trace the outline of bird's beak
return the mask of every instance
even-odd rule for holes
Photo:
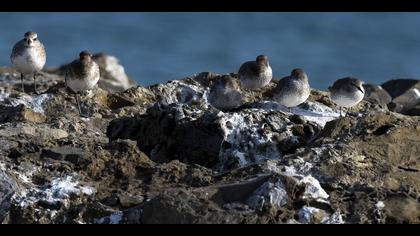
[[[364,94],[365,94],[365,93],[362,88],[355,84],[356,83],[351,83],[351,84]]]

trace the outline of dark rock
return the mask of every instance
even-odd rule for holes
[[[251,216],[250,212],[243,212],[232,210],[222,210],[217,204],[206,201],[205,194],[198,192],[192,192],[181,188],[165,190],[162,194],[148,202],[142,207],[143,213],[141,217],[141,222],[144,224],[173,224],[214,223],[251,223],[257,221]]]
[[[0,190],[1,188],[0,195],[0,223],[1,221],[2,223],[9,213],[9,211],[11,204],[11,199],[13,195],[17,190],[17,185],[15,181],[11,178],[8,175],[4,170],[0,169]]]
[[[62,146],[64,147],[58,147],[42,151],[41,157],[46,158],[50,158],[60,160],[65,160],[70,162],[74,164],[80,164],[81,159],[84,159],[85,153],[85,151],[81,149],[72,147],[68,147]]]
[[[46,117],[43,114],[35,112],[24,105],[22,104],[21,104],[17,106],[0,106],[0,123],[11,122],[25,122],[42,123],[46,121]]]
[[[9,158],[18,158],[23,156],[23,154],[22,150],[20,150],[16,148],[12,148],[11,150],[10,148],[10,151],[8,155]]]
[[[106,168],[120,181],[126,183],[126,181],[141,176],[140,170],[147,172],[145,174],[151,174],[146,171],[150,169],[154,168],[155,163],[150,160],[150,158],[137,147],[136,142],[128,140],[117,140],[112,142],[104,147],[110,152],[112,159],[107,161],[107,165]]]
[[[123,117],[121,118],[115,119],[111,121],[107,129],[106,133],[108,137],[111,141],[119,139],[127,139],[136,140],[140,138],[141,134],[138,132],[141,126],[141,117]]]
[[[107,197],[102,200],[101,199],[101,203],[108,206],[115,207],[119,204],[119,200],[118,196],[114,194],[115,195],[109,196]]]
[[[279,147],[281,151],[282,154],[285,155],[295,152],[297,148],[301,147],[305,144],[304,143],[303,139],[297,136],[292,136],[283,140],[279,143]]]
[[[403,94],[407,91],[412,88],[415,88],[420,89],[420,81],[416,79],[394,79],[386,82],[381,85],[381,86],[384,90],[388,92],[388,93],[392,98],[393,99]]]
[[[141,224],[142,209],[139,205],[122,211],[118,211],[111,214],[110,215],[95,219],[92,223],[99,224]]]
[[[403,114],[405,114],[411,116],[420,116],[420,105],[417,105],[417,106],[407,109],[404,112],[403,110]]]
[[[212,198],[213,201],[218,202],[219,205],[223,205],[228,203],[245,201],[253,192],[269,179],[270,175],[262,175],[262,176],[241,182],[241,183],[228,184],[217,186],[212,186],[212,188],[216,188],[217,192]]]
[[[135,206],[140,204],[144,201],[144,197],[143,196],[129,195],[126,193],[122,193],[117,195],[118,197],[119,203],[120,203],[122,207],[126,208]]]
[[[380,127],[373,132],[374,135],[381,135],[388,134],[391,130],[392,128],[396,128],[395,127],[394,125],[384,125]]]
[[[111,94],[108,98],[108,105],[110,109],[117,109],[129,106],[131,106],[135,105],[135,103],[129,99],[122,96],[114,95],[116,94]]]
[[[306,122],[298,115],[294,115],[289,118],[291,122],[295,123],[296,124],[303,124]]]
[[[386,223],[399,224],[420,224],[420,203],[414,199],[410,197],[399,195],[401,196],[392,196],[386,199],[385,203],[385,217]]]
[[[157,161],[180,160],[186,163],[196,164],[211,167],[217,164],[220,147],[222,140],[222,135],[214,121],[218,118],[213,114],[206,114],[196,120],[188,115],[194,112],[191,108],[185,106],[167,105],[157,104],[149,110],[147,114],[142,117],[122,119],[118,121],[113,121],[108,128],[108,137],[112,140],[118,138],[137,140],[140,149],[145,151],[153,160]],[[182,119],[182,117],[188,117],[188,119]]]

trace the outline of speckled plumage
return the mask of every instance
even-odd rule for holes
[[[269,84],[272,79],[272,70],[270,66],[268,61],[268,57],[264,55],[259,55],[255,61],[249,61],[242,64],[239,70],[238,74],[242,87],[246,89],[254,90],[262,88]]]
[[[46,53],[44,45],[40,41],[36,33],[34,32],[28,32],[24,34],[24,39],[21,40],[14,45],[10,58],[13,66],[21,75],[22,85],[22,90],[24,90],[23,81],[24,75],[29,74],[34,74],[34,89],[36,93],[36,73],[42,70],[46,62]]]
[[[100,72],[99,67],[95,61],[91,59],[91,55],[88,51],[84,51],[80,53],[80,58],[74,61],[68,66],[65,80],[68,87],[74,92],[79,92],[92,89],[96,85],[99,80],[100,76]]]
[[[220,110],[228,110],[236,108],[240,106],[242,101],[242,96],[239,81],[232,77],[225,74],[224,76],[217,78],[213,85],[210,87],[209,101],[213,106]]]
[[[93,89],[98,82],[100,78],[100,72],[99,67],[96,62],[92,59],[92,55],[87,51],[82,51],[79,56],[79,58],[68,65],[65,78],[66,84],[75,94],[80,116],[82,116],[78,95],[80,92]]]
[[[299,69],[294,69],[291,74],[291,75],[283,78],[278,82],[272,93],[273,95],[273,100],[289,108],[297,106],[307,100],[310,94],[310,87],[306,73]]]

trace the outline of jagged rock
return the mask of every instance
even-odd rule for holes
[[[209,88],[220,75],[207,72],[186,78],[148,87],[134,86],[123,92],[122,84],[108,89],[96,88],[81,95],[81,109],[88,117],[79,117],[74,95],[66,89],[62,74],[56,70],[47,70],[39,75],[40,95],[21,93],[19,74],[7,69],[0,69],[0,189],[0,221],[4,223],[90,223],[94,224],[123,223],[297,223],[418,223],[419,211],[420,165],[418,157],[420,138],[420,118],[393,112],[387,109],[385,104],[392,106],[386,93],[377,86],[367,86],[365,100],[347,112],[346,117],[339,118],[338,109],[326,92],[313,89],[308,101],[295,108],[289,114],[288,109],[270,100],[269,93],[278,81],[274,80],[265,88],[253,92],[243,91],[244,105],[228,112],[222,112],[213,108],[208,101]],[[390,95],[398,102],[411,101],[397,98],[414,89],[415,83],[409,81]],[[414,112],[418,105],[405,103],[401,112]],[[103,74],[112,77],[121,72],[121,67],[111,60],[116,69],[115,73]]]
[[[10,127],[3,129],[0,130],[0,136],[7,137],[20,136],[24,135],[25,136],[33,137],[42,140],[51,140],[62,139],[67,137],[70,135],[64,130],[51,128],[45,125],[41,125],[36,127],[34,127],[28,124],[22,123],[24,124],[19,124],[13,127]]]
[[[91,162],[90,161],[86,156],[86,155],[85,151],[79,148],[68,147],[62,146],[64,147],[57,147],[49,149],[46,149],[42,150],[41,157],[44,158],[51,158],[56,160],[60,160],[67,161],[75,165],[87,165]]]
[[[232,210],[222,210],[217,204],[207,201],[208,197],[204,194],[200,192],[192,192],[185,189],[178,188],[164,191],[162,194],[148,202],[142,207],[143,213],[141,217],[141,222],[145,224],[151,224],[155,223],[164,224],[181,224],[204,223],[255,223],[255,219],[250,212],[244,212]]]
[[[420,105],[417,105],[408,109],[405,109],[404,113],[402,113],[407,115],[414,116],[420,116]]]
[[[15,181],[11,178],[10,177],[5,170],[5,166],[1,163],[0,164],[0,216],[0,222],[3,222],[9,213],[11,199],[13,195],[17,190],[17,186]]]
[[[210,113],[201,117],[197,114],[193,114],[197,111],[187,106],[169,105],[165,105],[157,104],[149,110],[147,114],[140,118],[125,119],[113,121],[108,128],[108,136],[111,140],[117,138],[128,138],[137,141],[140,149],[145,151],[152,159],[159,162],[177,159],[189,163],[193,163],[200,164],[204,166],[214,166],[218,161],[219,148],[222,140],[222,134],[216,129],[217,127],[211,122],[218,118]]]
[[[386,223],[409,224],[420,224],[420,204],[417,200],[410,197],[404,196],[392,196],[384,202],[384,216]]]
[[[201,111],[196,108],[181,104],[174,103],[170,105],[157,104],[140,117],[124,118],[112,121],[109,125],[107,135],[111,140],[119,138],[136,140],[140,148],[145,151],[154,161],[163,162],[177,159],[189,164],[193,163],[213,168],[217,166],[222,169],[227,169],[245,165],[251,162],[255,162],[263,159],[280,158],[282,154],[286,154],[301,146],[314,136],[314,128],[309,125],[303,126],[303,137],[291,135],[294,125],[283,112],[274,110],[279,108],[262,105],[257,112],[253,109],[245,109],[237,113],[230,113]],[[309,124],[313,126],[319,126],[312,122],[311,113],[308,113]],[[316,118],[318,113],[314,113],[314,120],[323,124],[320,118]]]
[[[46,121],[46,118],[44,114],[36,112],[22,104],[19,105],[14,107],[12,106],[0,106],[0,123],[11,122],[27,122],[38,123],[42,123]]]

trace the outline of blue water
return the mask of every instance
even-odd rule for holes
[[[324,89],[337,79],[347,76],[354,76],[371,83],[379,84],[391,78],[411,77],[420,78],[420,13],[0,13],[0,66],[10,66],[9,57],[13,44],[22,37],[23,33],[30,30],[38,32],[40,40],[45,44],[48,54],[47,67],[53,67],[66,63],[76,58],[81,50],[88,49],[94,52],[103,52],[117,56],[125,67],[127,73],[141,85],[147,85],[185,77],[198,72],[207,71],[226,73],[237,71],[242,62],[253,59],[259,54],[265,54],[269,56],[274,76],[280,78],[289,74],[294,67],[301,67],[308,73],[312,87]]]

